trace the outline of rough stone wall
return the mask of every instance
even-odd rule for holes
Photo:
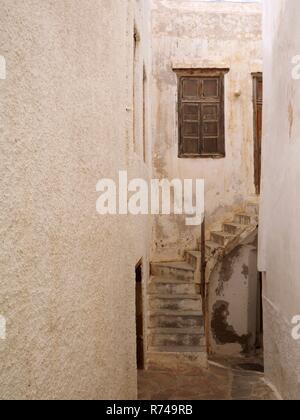
[[[291,60],[300,54],[299,37],[300,2],[296,0],[265,0],[264,5],[264,50],[265,60],[263,151],[262,156],[263,164],[262,196],[260,222],[260,242],[259,269],[265,272],[264,289],[264,329],[266,376],[273,383],[284,398],[300,399],[300,341],[295,341],[292,337],[292,318],[300,313],[299,254],[300,250],[299,233],[299,222],[300,206],[299,193],[300,171],[299,166],[300,146],[299,142],[300,130],[300,91],[299,70],[295,72],[297,77],[293,80],[292,73],[295,66]]]
[[[149,176],[149,169],[133,149],[133,112],[132,77],[134,16],[146,30],[142,32],[142,56],[146,69],[150,73],[145,41],[147,26],[141,24],[143,18],[147,21],[149,2],[126,0],[26,0],[0,0],[0,54],[6,58],[8,78],[0,81],[0,199],[1,203],[0,226],[1,247],[0,254],[0,314],[7,319],[7,340],[0,340],[0,399],[135,399],[137,391],[135,349],[135,264],[143,256],[146,282],[151,226],[148,217],[100,216],[96,213],[96,183],[102,177],[117,178],[119,169],[128,169],[130,176]],[[142,108],[138,112],[142,118]]]
[[[166,0],[153,0],[152,13],[153,57],[153,149],[153,161],[155,176],[159,178],[194,178],[206,179],[206,207],[208,228],[226,216],[246,198],[255,192],[254,184],[253,139],[252,72],[262,71],[261,30],[261,6],[255,3],[205,2],[180,0],[176,1]],[[178,159],[177,85],[177,78],[173,68],[231,68],[225,79],[225,92],[226,159]],[[185,249],[195,249],[197,240],[200,235],[200,228],[186,228],[183,218],[175,216],[171,219],[166,217],[158,217],[155,223],[153,257],[157,260],[166,260],[181,256]]]

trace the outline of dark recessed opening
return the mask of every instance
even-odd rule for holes
[[[260,364],[252,363],[242,363],[244,364],[240,364],[236,367],[242,370],[249,371],[257,372],[262,373],[264,373],[264,366]]]
[[[136,352],[137,362],[137,366],[139,370],[144,370],[144,339],[143,334],[144,336],[143,325],[143,290],[142,285],[143,269],[143,265],[142,260],[137,264],[135,271],[136,283],[136,339],[137,347]]]

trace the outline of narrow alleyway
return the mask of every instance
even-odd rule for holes
[[[300,0],[0,0],[0,359],[0,400],[24,401],[102,401],[104,416],[121,415],[142,419],[150,414],[139,401],[182,401],[198,401],[277,400],[300,400],[300,162]]]
[[[247,371],[241,369],[223,366],[219,364],[211,363],[208,370],[192,368],[181,372],[163,371],[140,371],[138,380],[139,384],[139,399],[142,400],[242,400],[277,400],[276,396],[264,380],[264,376],[262,373]]]

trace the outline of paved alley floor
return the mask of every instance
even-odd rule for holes
[[[181,372],[157,371],[139,371],[139,400],[172,400],[176,401],[181,400],[277,400],[276,396],[264,381],[263,374],[225,367],[213,364],[207,370],[198,368],[187,369]]]

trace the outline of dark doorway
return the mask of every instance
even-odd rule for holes
[[[263,350],[263,342],[264,344],[263,337],[263,332],[264,334],[263,326],[263,277],[262,273],[259,273],[259,277],[258,296],[257,317],[257,326],[256,345],[256,349],[259,350]]]
[[[262,73],[253,74],[253,93],[254,115],[254,166],[255,182],[256,194],[259,195],[261,187],[261,159],[262,137],[262,123],[263,101],[263,77]]]
[[[143,289],[142,285],[143,269],[143,265],[141,260],[136,267],[136,323],[136,327],[137,349],[137,366],[139,370],[144,370],[144,340],[143,333],[144,335],[143,326]]]

